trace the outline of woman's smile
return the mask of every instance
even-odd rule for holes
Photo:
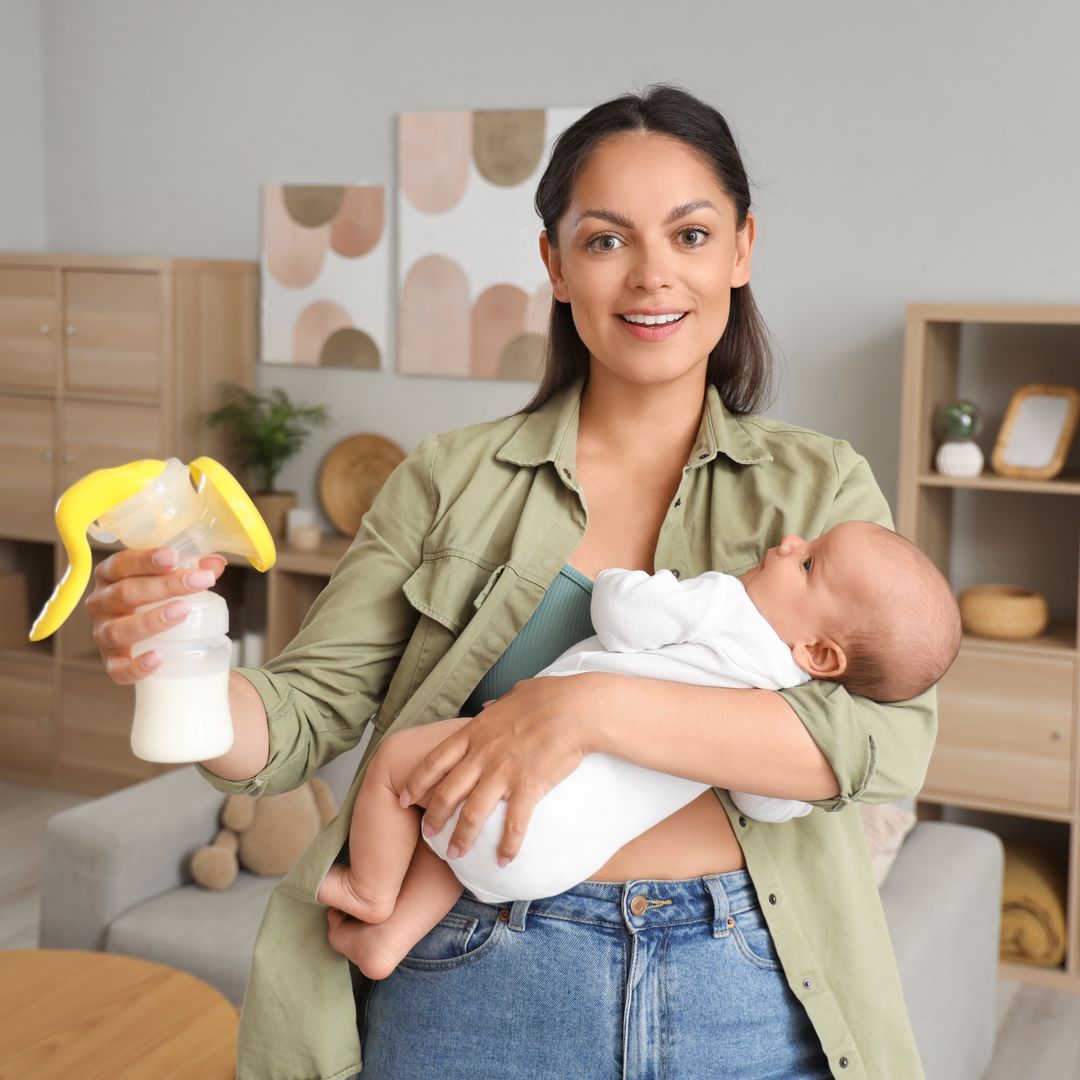
[[[620,314],[615,317],[625,328],[639,340],[648,341],[659,341],[672,336],[684,322],[689,312],[666,311],[662,312],[647,312],[640,310]]]

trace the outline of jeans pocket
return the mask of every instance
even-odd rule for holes
[[[744,958],[756,967],[769,970],[777,970],[781,968],[780,959],[760,906],[756,906],[733,915],[734,925],[731,930],[732,936]]]
[[[401,961],[399,966],[416,970],[444,969],[471,962],[487,952],[497,941],[505,927],[498,907],[462,897],[434,928],[417,942]]]

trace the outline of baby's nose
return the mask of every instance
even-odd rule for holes
[[[781,555],[789,555],[801,548],[805,542],[801,537],[795,534],[787,534],[782,539],[777,549]]]

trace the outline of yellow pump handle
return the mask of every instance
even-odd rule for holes
[[[30,641],[40,641],[54,633],[72,612],[82,596],[90,577],[92,562],[90,547],[86,535],[88,525],[139,491],[165,469],[166,461],[144,459],[120,466],[92,471],[63,492],[56,505],[55,516],[58,531],[69,559],[69,567],[30,629]]]

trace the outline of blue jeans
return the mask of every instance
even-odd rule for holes
[[[831,1074],[818,1039],[800,1003],[788,986],[747,871],[738,871],[683,880],[585,881],[552,898],[492,905],[478,901],[467,889],[441,923],[420,940],[388,979],[366,983],[358,1014],[364,1055],[361,1080],[553,1080],[764,1080],[822,1080]]]

